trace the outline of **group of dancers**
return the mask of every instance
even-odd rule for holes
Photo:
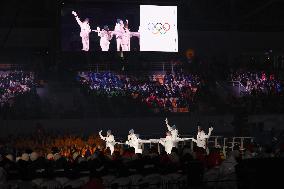
[[[102,136],[102,131],[99,132],[99,134],[100,138],[106,142],[106,148],[109,148],[112,156],[114,150],[114,146],[117,144],[124,144],[134,148],[136,154],[141,154],[143,150],[142,148],[142,144],[147,143],[156,143],[160,144],[164,147],[167,154],[171,154],[173,147],[177,147],[178,143],[178,142],[191,140],[196,143],[198,147],[202,149],[207,150],[207,140],[211,135],[213,128],[214,127],[210,127],[209,130],[208,134],[205,133],[203,129],[199,126],[198,127],[198,131],[196,139],[192,138],[180,138],[179,135],[178,131],[175,125],[171,126],[169,125],[168,120],[166,117],[165,121],[168,131],[166,132],[166,136],[165,138],[155,139],[144,140],[139,138],[139,134],[135,134],[133,129],[130,130],[128,136],[127,141],[124,143],[116,142],[114,137],[110,130],[107,131],[107,133],[106,137]]]
[[[114,30],[110,31],[109,27],[106,25],[102,28],[98,27],[94,30],[92,30],[90,25],[89,23],[89,19],[87,18],[83,21],[81,21],[81,20],[75,11],[72,11],[72,13],[75,17],[75,18],[81,29],[80,36],[82,40],[82,50],[85,51],[89,51],[89,34],[92,32],[97,32],[99,37],[100,37],[100,46],[102,51],[109,51],[110,39],[111,41],[113,37],[115,34],[116,40],[117,51],[130,51],[130,38],[134,36],[140,38],[139,29],[138,32],[130,32],[128,20],[124,21],[120,19],[117,19]]]

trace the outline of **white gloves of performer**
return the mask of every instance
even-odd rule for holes
[[[100,31],[100,27],[97,27],[97,31],[99,32]]]
[[[210,127],[209,130],[209,132],[212,132],[213,131],[213,127]]]
[[[72,14],[76,17],[77,17],[77,13],[74,11],[72,11]]]
[[[102,131],[101,129],[99,132],[100,136],[102,132]]]
[[[168,119],[166,117],[165,121],[167,125],[168,123]]]

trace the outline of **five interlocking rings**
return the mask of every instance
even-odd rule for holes
[[[152,32],[154,34],[166,34],[168,30],[169,31],[170,29],[170,24],[166,23],[162,24],[163,23],[148,23],[148,30]]]

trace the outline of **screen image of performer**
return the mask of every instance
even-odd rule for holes
[[[72,11],[72,13],[75,17],[75,18],[81,29],[80,34],[80,36],[82,40],[82,47],[83,45],[82,50],[85,51],[89,51],[89,34],[91,31],[91,29],[89,23],[89,19],[87,18],[83,21],[82,22],[75,11]]]
[[[111,132],[111,130],[109,130],[107,131],[107,135],[106,137],[102,136],[102,129],[99,133],[100,138],[106,142],[106,148],[109,148],[111,152],[111,156],[113,154],[114,150],[115,142],[116,144],[114,137]]]
[[[204,130],[199,126],[198,127],[198,131],[196,139],[193,139],[191,140],[197,144],[197,147],[202,148],[203,148],[205,151],[207,147],[206,143],[208,142],[206,140],[210,137],[213,129],[213,127],[210,127],[209,130],[208,134],[205,134]]]
[[[119,19],[118,18],[114,29],[114,33],[116,36],[117,51],[119,52],[122,48],[122,37],[125,31],[124,30],[124,25],[123,20]]]
[[[130,51],[130,46],[131,40],[130,42],[131,37],[138,37],[139,39],[139,44],[140,42],[140,34],[138,29],[138,32],[131,32],[129,28],[129,22],[127,19],[126,22],[124,24],[124,32],[122,34],[122,40],[121,44],[122,48],[122,51]]]
[[[110,40],[111,40],[113,36],[113,32],[109,31],[109,29],[107,25],[105,25],[102,30],[98,27],[97,28],[98,35],[100,38],[100,46],[102,51],[109,51]]]
[[[128,20],[126,20],[126,22],[124,24],[123,30],[121,43],[122,51],[130,51],[130,41],[131,35],[130,31],[128,27]]]
[[[175,125],[174,125],[171,127],[168,122],[168,121],[167,117],[165,120],[168,131],[171,133],[171,136],[174,142],[173,144],[175,148],[176,146],[177,148],[178,140],[179,136],[178,131]]]

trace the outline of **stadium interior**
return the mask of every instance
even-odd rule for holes
[[[0,6],[0,189],[20,189],[39,188],[52,189],[131,188],[173,188],[177,189],[190,188],[233,188],[244,189],[270,187],[278,184],[282,189],[281,174],[283,170],[284,140],[284,1],[280,0],[126,0],[8,0],[2,0]],[[139,25],[146,16],[135,12],[140,5],[177,6],[177,36],[174,36],[178,51],[144,51],[145,31]],[[109,14],[120,11],[120,18],[109,23],[110,32],[113,37],[107,41],[107,50],[110,41],[110,52],[101,51],[103,35],[99,33],[109,29],[101,24],[100,31],[95,23],[105,15],[104,23],[113,18]],[[125,51],[122,43],[122,50],[116,51],[119,37],[116,28],[121,18],[125,20],[124,27],[130,32],[132,47]],[[177,129],[181,139],[169,154],[164,143],[155,141],[174,134],[168,134],[173,126]],[[143,153],[137,153],[136,148],[126,143],[127,137],[132,129],[137,133]],[[90,50],[84,46],[84,31],[81,20],[89,14],[91,31],[86,35],[90,41]],[[174,30],[174,24],[162,23],[157,22],[153,28],[162,36],[169,31]],[[113,154],[106,140],[98,134],[102,130],[104,134],[110,129],[116,141]],[[209,134],[206,139],[206,150],[193,140],[198,139],[199,127]],[[170,41],[172,35],[159,40]],[[139,27],[138,31],[130,29],[134,25]],[[148,49],[156,43],[150,40]],[[127,12],[128,7],[135,7],[131,11]],[[102,11],[96,14],[92,10]],[[214,128],[211,135],[210,127]],[[74,7],[74,12],[68,11]],[[70,44],[65,44],[70,38]]]

